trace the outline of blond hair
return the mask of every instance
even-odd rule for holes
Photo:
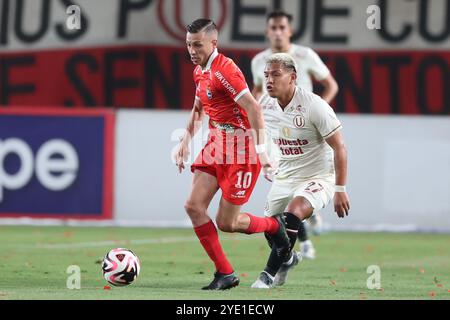
[[[279,63],[286,69],[289,69],[293,70],[296,74],[297,70],[297,67],[296,63],[292,57],[289,54],[285,53],[276,53],[269,56],[266,60],[266,64]]]

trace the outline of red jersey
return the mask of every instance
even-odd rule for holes
[[[220,54],[215,50],[209,58],[205,70],[198,66],[194,69],[193,75],[196,86],[196,99],[200,100],[206,113],[210,118],[209,125],[210,129],[220,129],[210,131],[209,141],[191,166],[191,171],[200,170],[216,177],[218,185],[222,191],[222,197],[231,203],[237,205],[241,205],[248,201],[256,183],[261,167],[255,152],[251,138],[243,147],[233,138],[233,144],[229,145],[225,140],[217,139],[223,136],[228,137],[227,133],[235,133],[235,129],[242,129],[246,131],[250,126],[247,113],[235,102],[250,90],[241,71],[232,60]],[[214,134],[218,131],[223,134]],[[210,132],[214,131],[212,136]]]
[[[246,112],[235,102],[249,91],[245,78],[242,72],[232,59],[228,58],[221,54],[216,49],[211,55],[204,70],[199,64],[194,70],[193,76],[196,87],[196,99],[200,99],[205,112],[210,118],[209,124],[210,128],[217,128],[226,132],[235,128],[240,128],[245,130],[250,128],[250,126]]]

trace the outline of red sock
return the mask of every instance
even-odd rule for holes
[[[233,272],[233,269],[231,265],[228,261],[223,251],[221,246],[216,228],[213,222],[211,220],[207,223],[194,228],[194,230],[202,245],[205,250],[210,258],[214,263],[217,271],[224,274],[229,274]]]
[[[250,218],[250,223],[248,229],[244,232],[248,234],[249,234],[265,232],[272,234],[276,233],[278,231],[279,227],[278,221],[274,218],[270,217],[259,217],[252,215],[248,213],[244,213]]]

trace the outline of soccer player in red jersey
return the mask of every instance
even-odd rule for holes
[[[217,52],[218,32],[213,20],[206,19],[198,19],[187,26],[186,44],[191,60],[196,67],[192,73],[196,87],[196,95],[185,134],[181,139],[175,156],[175,160],[180,172],[185,168],[184,163],[189,153],[189,142],[199,128],[205,112],[209,117],[209,127],[210,131],[208,142],[192,165],[193,179],[191,191],[185,205],[185,209],[192,222],[196,234],[202,246],[215,265],[216,270],[213,281],[203,290],[223,290],[237,286],[239,281],[220,244],[217,230],[207,211],[210,203],[219,188],[222,192],[216,219],[217,227],[224,232],[239,232],[248,234],[264,232],[273,239],[281,256],[288,254],[289,242],[281,215],[273,217],[259,217],[246,213],[241,213],[241,206],[248,201],[262,167],[267,177],[271,169],[269,158],[265,150],[264,131],[264,122],[261,108],[250,92],[242,72],[231,59]]]

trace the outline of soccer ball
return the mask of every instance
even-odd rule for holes
[[[125,286],[130,284],[136,279],[139,274],[140,270],[140,262],[138,257],[130,250],[123,248],[116,248],[109,251],[104,258],[102,266],[103,275],[106,280],[111,284],[115,286]]]

